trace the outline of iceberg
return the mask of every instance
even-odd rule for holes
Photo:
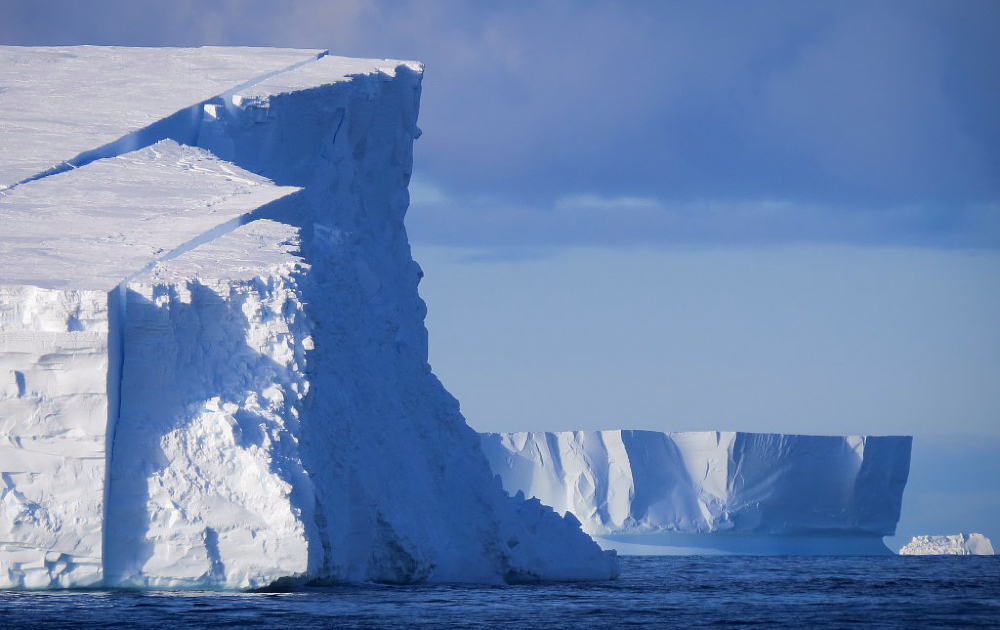
[[[916,536],[899,550],[899,555],[995,555],[990,539],[982,534],[976,533],[965,534],[960,533],[955,535],[946,535],[936,536],[930,535]]]
[[[572,515],[561,516],[537,501],[508,496],[490,469],[477,437],[428,365],[424,304],[416,290],[423,273],[411,257],[404,225],[423,67],[413,62],[338,58],[321,51],[222,48],[174,49],[0,47],[0,226],[0,588],[142,587],[147,588],[256,588],[277,583],[598,580],[617,576],[617,557],[595,545]]]
[[[481,433],[482,449],[508,492],[535,497],[561,514],[573,514],[604,547],[626,552],[657,553],[718,553],[822,555],[875,555],[890,554],[881,537],[894,534],[909,470],[911,438],[863,436],[836,437],[727,432],[675,432],[608,430],[604,431]]]

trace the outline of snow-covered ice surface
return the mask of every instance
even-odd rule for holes
[[[994,555],[994,550],[989,538],[981,534],[975,533],[966,534],[962,533],[954,535],[934,535],[914,536],[911,541],[899,550],[899,555]]]
[[[909,469],[911,437],[839,437],[719,432],[608,431],[485,433],[480,436],[484,452],[508,491],[533,496],[562,513],[572,513],[605,546],[632,553],[734,553],[853,554],[890,553],[880,538],[894,533]]]
[[[165,140],[154,145],[116,157],[98,160],[83,168],[20,185],[0,197],[0,265],[3,285],[29,285],[38,288],[68,290],[92,289],[108,291],[157,260],[193,246],[215,231],[233,229],[248,214],[269,203],[298,189],[291,187],[277,187],[267,180],[218,159],[206,151]]]
[[[157,48],[124,48],[89,46],[59,47],[30,47],[0,46],[0,146],[4,152],[0,165],[0,190],[58,167],[75,166],[98,157],[110,157],[168,137],[190,145],[196,138],[189,133],[201,115],[202,103],[296,65],[316,59],[324,51],[262,48],[206,48],[174,49],[168,54]]]
[[[0,422],[5,430],[0,449],[0,586],[44,588],[101,584],[177,588],[248,588],[280,581],[509,581],[607,579],[617,574],[617,560],[580,531],[578,522],[534,501],[506,496],[453,399],[429,370],[419,279],[403,226],[422,71],[418,63],[326,57],[317,52],[231,49],[87,49],[1,49],[12,63],[0,66],[4,103],[0,173],[12,184],[0,199]],[[47,93],[65,106],[45,105],[46,134],[36,135],[29,101]],[[133,71],[142,90],[121,91],[134,109],[109,96]],[[101,82],[95,96],[79,88]]]

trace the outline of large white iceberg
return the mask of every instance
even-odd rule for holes
[[[964,533],[953,535],[933,535],[915,536],[899,550],[899,555],[995,555],[990,539],[979,533],[964,534]]]
[[[724,432],[608,431],[485,433],[480,436],[484,452],[508,491],[536,497],[561,513],[571,513],[606,547],[649,553],[854,554],[889,554],[881,537],[893,534],[900,514],[902,495],[909,472],[911,437],[836,437]]]
[[[246,588],[282,581],[498,581],[607,579],[617,574],[617,560],[594,544],[572,516],[561,517],[539,502],[507,497],[451,397],[429,370],[419,266],[411,258],[404,225],[421,80],[419,63],[333,58],[320,51],[241,49],[0,48],[0,468],[0,587],[124,586]]]

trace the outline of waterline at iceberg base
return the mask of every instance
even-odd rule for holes
[[[864,555],[891,555],[881,538],[895,533],[909,469],[912,438],[905,436],[812,436],[733,432],[675,432],[609,430],[604,431],[481,433],[482,448],[507,491],[537,498],[560,513],[574,514],[603,547],[634,554]]]
[[[332,57],[323,51],[240,48],[157,49],[88,47],[0,48],[0,439],[0,588],[108,587],[243,589],[279,583],[603,580],[617,576],[619,560],[583,534],[575,518],[504,493],[460,411],[428,366],[424,305],[416,289],[423,272],[411,257],[404,225],[422,74],[419,63]]]

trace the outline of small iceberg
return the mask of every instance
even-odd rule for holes
[[[960,533],[955,535],[923,536],[916,536],[899,551],[899,555],[994,555],[993,547],[988,537],[978,533],[967,534]]]

